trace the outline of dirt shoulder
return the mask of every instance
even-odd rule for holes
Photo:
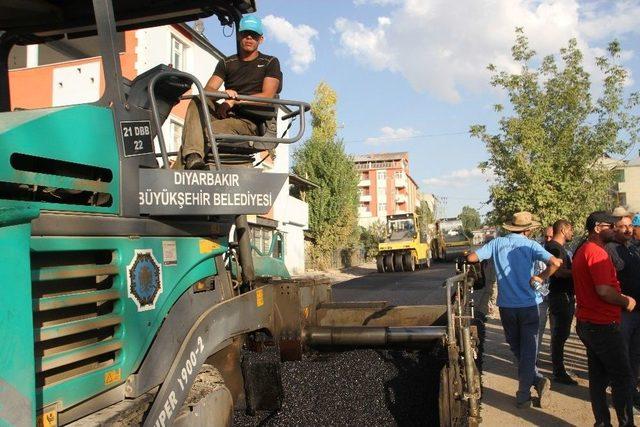
[[[338,283],[371,274],[376,272],[376,267],[374,262],[368,262],[358,266],[348,267],[341,269],[332,269],[325,271],[308,270],[304,275],[297,276],[294,278],[324,277],[328,277],[332,284]]]
[[[552,393],[550,407],[544,410],[539,408],[517,409],[515,405],[515,395],[517,388],[517,373],[513,357],[505,340],[497,308],[487,320],[484,359],[482,410],[483,426],[528,426],[532,425],[557,426],[592,426],[594,421],[589,398],[587,361],[585,348],[575,333],[575,324],[565,348],[565,361],[567,369],[575,373],[579,384],[575,387],[552,382]],[[551,378],[551,368],[549,322],[543,339],[538,365],[543,375]],[[612,408],[611,411],[612,424],[617,425],[617,419]],[[635,416],[635,425],[640,424],[640,416]]]

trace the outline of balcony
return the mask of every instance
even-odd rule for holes
[[[406,203],[408,200],[408,196],[405,194],[396,194],[395,197],[395,202],[399,204],[404,203]]]
[[[371,182],[368,178],[367,180],[363,180],[359,181],[358,186],[359,187],[369,187],[371,184]]]
[[[304,229],[308,229],[309,213],[309,208],[307,203],[296,198],[292,196],[288,196],[286,203],[286,221],[287,223],[295,225]]]
[[[371,195],[369,194],[362,194],[361,196],[360,194],[359,201],[362,202],[371,202]]]
[[[395,186],[397,188],[403,188],[407,187],[407,179],[403,177],[404,178],[396,178],[398,177],[394,178]]]

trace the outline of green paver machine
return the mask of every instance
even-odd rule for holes
[[[241,349],[256,350],[269,343],[276,346],[282,360],[299,360],[305,350],[355,346],[394,346],[419,347],[441,340],[448,352],[440,391],[446,410],[441,417],[442,425],[477,419],[478,382],[462,359],[473,357],[473,343],[464,337],[466,298],[448,298],[448,305],[393,307],[383,302],[333,303],[328,282],[288,280],[282,263],[283,239],[274,239],[271,252],[279,256],[252,252],[246,215],[267,213],[287,176],[235,165],[268,147],[297,141],[304,132],[307,103],[277,99],[239,98],[291,107],[280,119],[299,119],[298,133],[294,137],[213,135],[206,108],[201,117],[210,145],[210,171],[169,170],[169,156],[160,127],[182,97],[197,97],[204,106],[207,96],[224,99],[225,93],[206,93],[194,76],[160,64],[130,81],[122,77],[117,32],[187,21],[214,15],[225,25],[237,24],[242,14],[255,11],[254,0],[100,0],[86,1],[34,0],[3,2],[0,6],[0,265],[0,342],[5,346],[0,356],[0,425],[44,425],[230,425],[232,408],[277,409],[282,401],[279,372],[270,362],[242,365]],[[98,102],[73,106],[11,111],[8,56],[12,46],[50,42],[96,35],[104,81],[104,93]],[[265,283],[257,278],[276,275],[282,278]],[[233,226],[237,242],[228,241]],[[196,95],[185,95],[194,86]]]

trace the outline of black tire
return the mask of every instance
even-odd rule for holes
[[[404,270],[407,271],[412,272],[416,270],[416,265],[415,260],[413,257],[411,253],[404,253],[402,257],[403,258],[403,262]]]
[[[380,273],[384,273],[385,269],[384,266],[384,259],[383,255],[378,255],[376,258],[376,262],[377,272]]]
[[[394,253],[393,258],[394,272],[403,272],[404,270],[403,263],[402,259],[403,259],[402,253]]]
[[[384,255],[383,259],[384,267],[385,272],[392,272],[394,271],[393,262],[393,254],[389,253]]]

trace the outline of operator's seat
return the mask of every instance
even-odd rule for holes
[[[252,119],[257,125],[258,131],[256,136],[277,138],[277,117],[278,107],[271,105],[255,105],[245,106],[241,105],[236,108],[237,113],[243,117]],[[251,136],[246,136],[247,141],[232,141],[219,138],[215,135],[219,153],[224,154],[241,154],[239,155],[253,154],[267,150],[273,150],[279,144],[276,142],[253,141]],[[211,147],[207,140],[207,147],[206,162],[213,161],[211,151]]]

